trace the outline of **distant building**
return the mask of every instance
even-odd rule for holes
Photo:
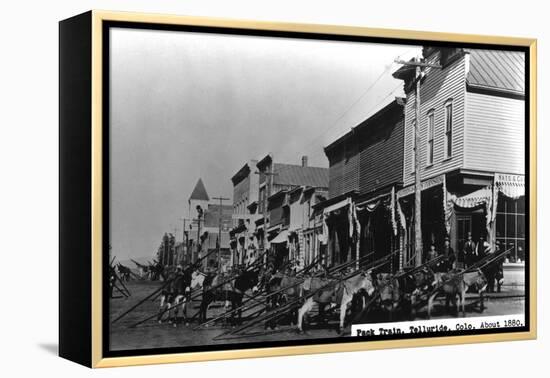
[[[305,261],[302,253],[303,245],[303,227],[296,227],[289,231],[292,216],[291,203],[295,203],[297,198],[300,200],[304,188],[316,188],[322,190],[328,190],[329,169],[320,167],[310,167],[306,156],[302,157],[301,165],[276,163],[271,155],[267,155],[256,164],[259,174],[258,216],[255,222],[255,234],[258,247],[261,252],[271,248],[273,261],[278,268],[291,258],[300,261]],[[295,207],[296,215],[303,210],[301,205]],[[296,225],[302,222],[302,216],[300,222],[296,221]]]
[[[197,206],[199,206],[204,210],[206,209],[210,201],[210,198],[207,192],[204,184],[201,177],[199,178],[188,200],[189,211],[188,214],[189,219],[197,219],[198,212],[197,211]]]
[[[257,247],[254,236],[254,222],[259,218],[258,209],[259,181],[259,176],[256,172],[256,167],[257,161],[253,160],[248,162],[235,173],[231,179],[233,186],[233,211],[232,216],[233,222],[233,226],[230,232],[232,253],[231,258],[232,265],[236,264],[241,265],[256,257],[257,253]]]
[[[301,186],[295,188],[288,192],[287,197],[287,202],[290,215],[288,231],[289,249],[289,258],[296,261],[299,267],[305,267],[315,262],[321,265],[322,261],[319,257],[324,254],[322,240],[322,212],[315,211],[315,205],[326,200],[328,195],[328,187],[319,187]]]
[[[188,200],[190,227],[188,231],[189,238],[192,239],[188,250],[192,251],[191,256],[191,261],[195,261],[208,253],[219,249],[220,255],[213,253],[204,261],[204,268],[212,268],[227,264],[230,259],[230,243],[229,232],[232,226],[232,220],[233,206],[216,203],[209,196],[203,181],[199,178]],[[199,213],[198,207],[201,209],[202,213]],[[199,242],[200,244],[200,254],[199,251]]]

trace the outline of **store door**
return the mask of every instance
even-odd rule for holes
[[[464,244],[467,239],[467,234],[472,232],[472,215],[457,215],[457,233],[456,237],[458,250],[462,251]]]

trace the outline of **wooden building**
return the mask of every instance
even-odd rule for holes
[[[472,232],[474,240],[485,236],[492,248],[497,239],[510,251],[510,259],[519,260],[525,250],[524,196],[525,154],[525,58],[523,52],[453,48],[425,47],[422,52],[427,63],[440,64],[441,68],[425,68],[420,87],[420,114],[419,125],[421,137],[420,146],[415,146],[414,131],[416,119],[415,108],[415,69],[405,65],[394,73],[394,77],[403,80],[406,94],[404,150],[403,189],[398,192],[398,210],[403,238],[404,252],[402,264],[407,266],[415,259],[413,213],[415,169],[415,149],[418,148],[421,165],[420,174],[422,185],[422,238],[425,248],[431,243],[441,246],[445,237],[450,237],[452,248],[460,250],[468,232]]]
[[[403,185],[404,147],[404,99],[397,98],[325,148],[325,153],[329,161],[329,199],[315,206],[318,211],[322,211],[325,230],[324,242],[328,245],[324,263],[330,266],[352,260],[367,255],[371,255],[370,261],[391,253],[397,246],[397,229],[395,217],[395,194]]]
[[[297,195],[296,189],[301,187],[308,188],[316,188],[320,190],[328,190],[329,172],[327,168],[309,166],[307,157],[303,155],[301,165],[277,163],[269,153],[256,164],[259,174],[259,181],[258,204],[252,203],[248,206],[251,212],[256,208],[259,215],[256,219],[255,224],[256,230],[255,235],[258,248],[261,251],[271,248],[275,255],[277,264],[288,258],[289,248],[289,237],[293,237],[289,230],[291,216],[290,201],[289,194]]]
[[[257,207],[259,190],[259,176],[256,172],[257,160],[251,160],[246,163],[235,173],[231,179],[233,186],[233,210],[232,214],[233,222],[233,226],[230,232],[231,242],[231,265],[240,265],[245,264],[256,257],[257,253],[257,246],[255,242],[254,233],[255,229],[254,225],[259,216]],[[250,207],[251,203],[255,205]]]

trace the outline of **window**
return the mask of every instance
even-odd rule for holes
[[[496,239],[500,242],[501,250],[509,250],[507,257],[510,262],[517,262],[525,260],[525,197],[520,197],[517,201],[504,196],[499,195],[497,206],[496,231]]]
[[[433,164],[434,160],[434,133],[435,119],[433,110],[429,110],[431,111],[428,114],[428,127],[427,150],[427,164],[428,166]]]
[[[443,67],[444,68],[449,65],[456,61],[457,59],[461,57],[461,55],[462,49],[458,48],[441,48],[440,62]]]
[[[452,123],[453,111],[452,102],[448,101],[445,105],[445,156],[447,159],[452,157]]]

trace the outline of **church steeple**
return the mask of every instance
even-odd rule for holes
[[[198,215],[197,206],[201,207],[204,212],[207,208],[210,200],[204,184],[201,178],[199,178],[188,200],[189,210],[189,219],[196,219]]]
[[[189,201],[195,200],[196,201],[208,201],[210,200],[203,182],[201,177],[199,179],[189,198]]]

